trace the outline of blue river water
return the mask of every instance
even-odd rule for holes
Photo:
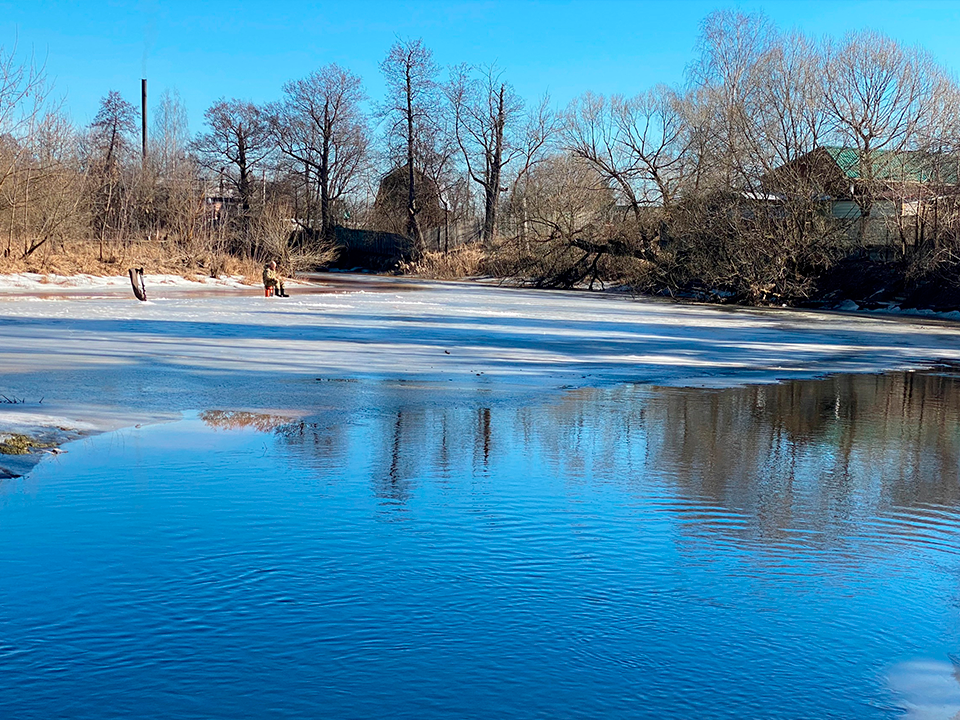
[[[0,481],[0,718],[35,718],[850,718],[951,717],[960,689],[948,672],[960,652],[960,380],[947,372],[835,378],[721,390],[632,387],[574,389],[531,399],[495,401],[480,392],[437,403],[428,384],[383,403],[391,390],[357,382],[355,405],[307,408],[303,420],[204,408],[174,423],[131,428],[74,442],[21,479]],[[910,676],[911,668],[945,668],[944,677]]]

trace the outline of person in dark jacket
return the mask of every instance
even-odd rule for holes
[[[289,297],[285,292],[283,281],[277,270],[277,262],[271,261],[265,267],[263,273],[263,282],[265,289],[272,289],[275,296],[282,297]]]

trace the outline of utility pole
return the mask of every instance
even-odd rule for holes
[[[147,145],[148,141],[147,132],[147,79],[143,78],[141,81],[141,94],[142,116],[142,159],[144,164],[146,163],[147,155]]]

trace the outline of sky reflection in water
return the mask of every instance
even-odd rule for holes
[[[438,403],[429,389],[356,382],[355,413],[320,407],[302,421],[213,409],[178,423],[123,431],[81,441],[22,480],[0,483],[0,716],[21,718],[190,717],[579,717],[818,718],[951,717],[960,710],[960,690],[949,659],[960,646],[960,381],[944,373],[854,376],[716,391],[638,387],[574,390],[533,403],[496,402],[481,393]]]

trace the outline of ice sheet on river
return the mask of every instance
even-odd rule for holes
[[[144,413],[223,407],[235,409],[284,409],[309,407],[336,394],[334,381],[364,380],[399,383],[430,383],[437,398],[472,391],[527,392],[567,386],[643,383],[715,387],[842,372],[875,372],[960,360],[960,326],[945,322],[764,309],[736,309],[594,294],[501,288],[490,285],[333,276],[322,284],[295,290],[289,299],[263,298],[260,289],[189,292],[154,287],[148,304],[129,296],[50,298],[0,292],[0,394],[26,403],[0,406],[0,411],[40,412],[89,421],[119,408]]]
[[[960,715],[960,667],[953,663],[940,660],[927,659],[905,662],[897,665],[890,671],[889,678],[890,686],[902,704],[907,720],[956,720]]]

